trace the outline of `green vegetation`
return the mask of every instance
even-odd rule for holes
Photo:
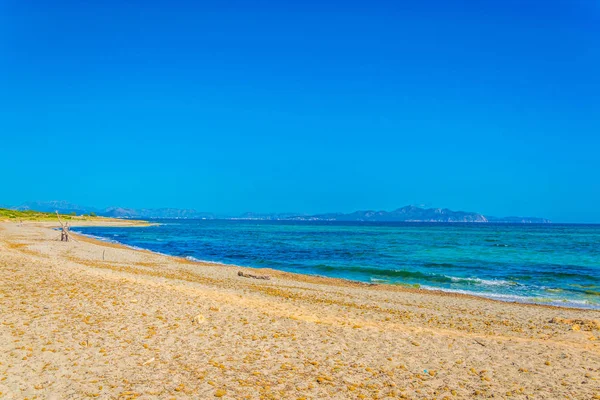
[[[12,221],[16,222],[25,221],[58,221],[57,218],[56,213],[48,212],[41,212],[30,210],[21,211],[3,208],[0,208],[0,222],[5,221]],[[117,219],[97,216],[93,211],[88,215],[76,215],[72,212],[70,215],[60,214],[61,219],[65,221],[71,220],[74,224],[78,221],[117,221]],[[127,220],[128,224],[134,224],[147,225],[146,221]]]
[[[51,213],[41,212],[30,210],[20,211],[0,208],[0,220],[13,220],[17,221],[22,220],[32,221],[30,220],[39,221],[57,221],[56,214]],[[61,215],[62,219],[69,220],[73,218],[70,216]]]

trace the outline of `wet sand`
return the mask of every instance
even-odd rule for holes
[[[455,295],[383,285],[370,285],[326,278],[309,277],[270,270],[242,269],[250,274],[271,276],[268,281],[238,276],[239,267],[195,262],[132,249],[75,235],[75,241],[61,242],[51,223],[0,223],[0,398],[15,399],[150,398],[299,399],[447,398],[600,399],[600,311],[508,303],[461,295]]]

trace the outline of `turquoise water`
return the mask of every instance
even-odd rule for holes
[[[199,220],[162,220],[158,226],[134,228],[85,227],[73,230],[113,241],[166,254],[251,267],[266,267],[298,273],[342,278],[366,282],[411,285],[426,289],[437,289],[478,295],[508,301],[531,302],[600,309],[600,225],[417,224],[413,223],[351,223]]]

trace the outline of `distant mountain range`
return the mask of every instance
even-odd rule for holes
[[[150,219],[162,218],[173,219],[214,219],[218,217],[213,213],[205,212],[201,212],[191,209],[162,208],[156,209],[136,209],[116,207],[111,207],[100,211],[96,213],[99,215],[116,218],[127,218]]]
[[[161,208],[157,209],[138,209],[115,207],[101,209],[76,205],[65,201],[51,201],[49,202],[29,202],[13,208],[19,210],[32,210],[46,212],[58,211],[64,214],[74,213],[79,215],[93,213],[97,215],[116,218],[145,219],[226,219],[261,220],[324,221],[360,221],[383,222],[429,222],[450,223],[454,222],[471,223],[551,223],[549,219],[534,217],[493,217],[474,212],[455,211],[444,208],[423,208],[415,206],[407,206],[391,211],[358,211],[351,213],[332,213],[312,215],[293,213],[253,213],[249,212],[238,216],[225,216],[207,212],[202,212],[192,209]]]
[[[318,220],[341,221],[361,221],[384,222],[427,222],[450,223],[456,222],[469,223],[550,223],[551,221],[547,219],[534,217],[506,217],[502,218],[487,216],[475,212],[455,211],[444,208],[423,208],[415,206],[407,206],[391,211],[358,211],[347,214],[342,213],[322,214],[306,217],[296,217],[295,220]]]

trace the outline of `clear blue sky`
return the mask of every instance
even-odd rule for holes
[[[596,0],[534,1],[400,1],[378,2],[328,1],[274,2],[190,1],[36,1],[0,0],[0,204],[18,204],[24,201],[62,199],[85,205],[139,207],[187,207],[216,212],[314,212],[392,209],[408,204],[423,204],[501,215],[536,215],[567,222],[600,222],[600,2]]]

